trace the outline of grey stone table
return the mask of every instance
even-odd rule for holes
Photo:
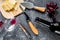
[[[18,35],[15,37],[14,35],[13,37],[9,39],[7,36],[6,38],[7,34],[3,37],[0,37],[0,40],[29,40],[19,27],[18,23],[19,25],[19,23],[23,24],[23,25],[30,33],[33,39],[30,40],[60,40],[60,35],[58,35],[50,31],[48,27],[45,25],[36,23],[35,20],[36,17],[39,17],[48,21],[53,21],[47,16],[47,12],[43,13],[41,13],[35,10],[30,9],[29,11],[27,8],[26,13],[30,18],[32,22],[37,28],[39,31],[39,35],[38,36],[34,35],[29,27],[28,23],[27,25],[26,16],[23,14],[22,14],[16,17],[17,22],[16,25],[17,28],[16,29],[18,30],[12,33]],[[58,15],[56,17],[58,22],[59,20],[60,22],[60,0],[26,0],[31,2],[35,4],[33,5],[40,6],[46,7],[46,3],[47,3],[51,1],[57,2],[57,3],[59,7],[58,11]],[[6,19],[0,14],[0,20],[4,21],[5,20],[10,21]],[[8,22],[7,22],[5,26],[7,26]]]

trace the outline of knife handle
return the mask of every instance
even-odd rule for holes
[[[26,31],[21,24],[19,24],[21,29],[22,29],[22,31],[26,33]]]
[[[19,24],[20,27],[27,37],[30,38],[30,35],[23,26],[22,24]]]
[[[34,34],[37,35],[39,34],[38,29],[33,25],[31,21],[28,22],[29,26]]]
[[[43,7],[34,6],[34,9],[40,11],[41,12],[45,12],[47,10],[45,9],[47,8]]]

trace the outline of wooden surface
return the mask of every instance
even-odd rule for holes
[[[20,4],[21,3],[25,1],[21,0],[17,0],[17,3],[16,8],[18,9],[8,12],[6,12],[2,7],[2,3],[0,6],[0,10],[3,16],[8,19],[13,18],[13,17],[18,15],[22,13],[23,12],[19,6]],[[25,7],[21,7],[23,8],[24,11],[25,9]]]

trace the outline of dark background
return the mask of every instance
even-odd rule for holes
[[[47,16],[47,12],[43,13],[37,11],[32,9],[28,10],[27,8],[26,13],[30,18],[33,24],[37,27],[39,31],[39,35],[37,36],[32,33],[31,30],[28,25],[26,21],[26,16],[23,14],[20,15],[16,17],[17,23],[16,25],[20,24],[19,23],[23,24],[24,27],[29,31],[32,36],[33,40],[60,40],[60,35],[58,35],[54,33],[49,30],[48,26],[47,26],[43,24],[39,24],[35,22],[35,18],[38,17],[39,17],[48,21],[53,21]],[[56,15],[57,22],[58,21],[60,21],[60,0],[27,0],[29,1],[33,3],[34,3],[35,7],[36,6],[46,7],[46,4],[50,2],[51,1],[53,1],[57,3],[59,8],[57,11],[58,11],[58,15]],[[24,33],[23,33],[21,29],[18,28],[18,25],[16,29],[19,29],[17,31],[13,33],[14,35],[16,33],[17,36],[15,37],[13,36],[12,38],[8,39],[8,37],[5,37],[8,35],[6,35],[3,37],[0,38],[5,38],[4,40],[9,39],[7,40],[30,40],[28,39],[27,38]],[[3,20],[8,20],[6,19],[0,14],[0,20],[5,21]],[[8,23],[7,22],[5,26],[7,26]],[[8,21],[10,21],[9,19]],[[0,40],[1,40],[2,39],[0,39]]]

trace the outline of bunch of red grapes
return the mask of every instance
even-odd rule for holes
[[[46,5],[47,9],[47,13],[48,12],[50,17],[53,17],[55,13],[56,9],[58,9],[57,3],[53,2],[51,2]]]
[[[47,4],[47,9],[48,13],[54,12],[57,8],[58,8],[57,3],[51,2]]]

